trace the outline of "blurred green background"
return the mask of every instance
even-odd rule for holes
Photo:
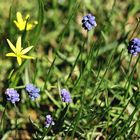
[[[36,84],[41,90],[41,97],[36,103],[32,103],[25,95],[25,90],[20,91],[23,98],[18,105],[18,107],[25,117],[29,113],[31,118],[38,123],[40,128],[43,127],[43,116],[48,112],[52,113],[56,121],[59,119],[61,112],[65,105],[62,105],[58,92],[59,88],[64,87],[68,88],[72,94],[73,102],[69,107],[65,124],[62,130],[57,134],[50,132],[48,139],[58,139],[65,136],[66,139],[94,139],[99,137],[111,139],[116,134],[116,139],[134,139],[140,136],[139,107],[134,115],[131,114],[136,106],[138,106],[140,97],[139,92],[139,79],[140,75],[139,70],[139,62],[137,65],[133,76],[129,77],[129,73],[133,70],[137,57],[131,58],[127,51],[128,42],[134,37],[140,37],[139,33],[140,29],[137,25],[140,15],[140,4],[139,0],[43,0],[44,16],[43,24],[38,38],[34,38],[35,31],[36,30],[30,31],[26,34],[26,42],[24,47],[28,47],[28,42],[36,47],[30,54],[36,57],[36,59],[31,61],[26,61],[24,66],[19,68],[14,58],[4,56],[10,51],[10,49],[5,39],[9,38],[13,44],[15,44],[18,36],[23,32],[19,32],[15,25],[12,21],[16,19],[16,12],[20,11],[24,17],[28,14],[30,14],[30,23],[38,19],[38,0],[0,0],[0,46],[1,50],[0,61],[0,104],[0,111],[3,112],[6,103],[4,95],[5,90],[10,85],[19,86],[27,84],[29,82]],[[91,13],[96,17],[97,27],[88,33],[88,38],[85,45],[83,47],[83,42],[87,37],[87,33],[82,27],[81,21],[84,15],[89,13]],[[24,128],[29,140],[34,133],[29,131],[29,121],[19,116],[19,128]],[[10,117],[6,119],[12,123],[16,115],[11,111],[12,106],[9,104],[7,114],[13,113],[12,120]],[[4,135],[11,129],[5,126],[9,124],[5,122],[4,131]],[[135,95],[129,103],[129,105],[125,108],[125,106],[134,93]],[[76,58],[81,50],[81,56],[77,62]],[[114,124],[120,114],[122,115],[119,119],[118,123]],[[55,64],[52,63],[56,56]],[[83,98],[81,100],[81,95],[85,94]],[[69,130],[67,135],[65,135],[68,129]],[[121,114],[123,108],[125,111]],[[125,86],[130,84],[130,87]],[[68,75],[70,77],[67,81]],[[82,111],[79,113],[80,108]],[[124,129],[121,128],[125,125]],[[74,122],[72,125],[72,119]],[[137,28],[135,32],[136,25]],[[76,63],[74,68],[75,61]]]

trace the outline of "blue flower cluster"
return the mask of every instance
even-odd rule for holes
[[[45,127],[47,127],[47,128],[52,125],[56,125],[55,124],[51,116],[52,115],[47,115],[46,118],[45,123]]]
[[[66,89],[62,89],[61,92],[61,97],[63,102],[67,102],[67,103],[72,101],[70,94]]]
[[[34,100],[40,96],[39,91],[40,93],[40,89],[35,87],[33,84],[27,84],[25,88],[28,93],[29,93],[29,97],[33,100]]]
[[[128,51],[130,53],[133,55],[138,55],[136,54],[140,53],[140,39],[139,38],[135,38],[133,39],[129,42]]]
[[[84,16],[82,20],[82,27],[86,30],[90,31],[92,28],[97,26],[97,24],[95,20],[95,17],[91,14],[87,14],[89,15]]]
[[[19,93],[15,90],[13,88],[10,88],[6,89],[5,93],[7,97],[7,100],[13,103],[14,105],[14,103],[19,101],[20,100],[19,95]]]

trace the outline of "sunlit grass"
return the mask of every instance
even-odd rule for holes
[[[139,11],[140,3],[136,0],[125,0],[127,1],[115,0],[104,1],[98,0],[79,0],[75,1],[71,0],[54,0],[50,1],[44,0],[26,0],[22,1],[14,0],[15,1],[6,0],[0,2],[0,45],[1,49],[0,62],[0,70],[1,74],[0,79],[0,139],[40,139],[74,139],[85,139],[89,140],[96,139],[121,140],[132,139],[139,139],[140,135],[139,104],[140,100],[139,85],[139,67],[139,56],[133,56],[129,54],[127,49],[129,41],[135,37],[139,37]],[[17,36],[21,36],[22,40],[21,42],[23,50],[32,45],[35,47],[29,52],[29,56],[34,56],[34,60],[23,60],[20,67],[14,58],[8,57],[5,55],[11,51],[6,40],[8,38],[16,47]],[[26,19],[26,28],[30,22],[36,21],[38,22],[31,31],[26,29],[19,31],[14,22],[18,11],[25,15],[30,14],[30,20]],[[86,15],[91,12],[96,18],[97,26],[88,31],[82,28],[82,17]],[[20,101],[13,103],[7,100],[5,93],[7,88],[14,88],[20,96]],[[28,89],[25,87],[30,83],[37,88]],[[71,95],[62,95],[62,88]],[[35,92],[37,96],[33,96]],[[34,100],[31,99],[32,95]]]

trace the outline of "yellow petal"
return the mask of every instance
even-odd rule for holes
[[[6,56],[15,57],[17,56],[13,53],[7,53]]]
[[[30,51],[33,47],[34,46],[29,46],[31,47],[28,47],[25,49],[20,52],[23,54],[23,55]]]
[[[30,16],[31,15],[27,14],[25,19],[27,20]]]
[[[22,62],[22,61],[21,57],[17,57],[17,61],[20,66]]]
[[[19,24],[15,19],[14,22],[19,29]]]
[[[31,30],[34,26],[31,24],[27,23],[27,30]]]
[[[16,49],[14,45],[11,43],[9,39],[7,39],[7,41],[10,47],[13,51],[15,53],[16,53]]]
[[[38,21],[34,21],[34,24],[38,24]]]
[[[25,55],[20,56],[25,59],[36,59],[34,57]]]
[[[21,48],[22,50],[21,45],[21,36],[19,36],[16,43],[16,48],[17,52],[21,52]]]
[[[18,25],[20,26],[18,27],[20,31],[26,30],[25,29],[25,27],[26,23],[24,21],[23,23]]]
[[[23,21],[23,20],[22,16],[20,12],[17,12],[16,14],[17,18],[17,22],[20,23],[24,22]]]
[[[17,27],[20,31],[24,30],[24,28],[22,24],[19,24],[15,19],[14,22]]]

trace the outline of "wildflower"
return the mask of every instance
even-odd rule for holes
[[[22,59],[34,59],[34,57],[29,56],[25,55],[26,53],[30,51],[33,47],[33,46],[28,47],[25,49],[24,50],[21,46],[21,36],[19,36],[16,43],[16,47],[11,43],[9,39],[7,39],[7,41],[9,45],[13,52],[5,54],[7,55],[5,56],[13,57],[17,57],[17,61],[20,66],[22,63]]]
[[[133,39],[129,42],[128,51],[130,53],[133,55],[135,55],[136,56],[139,52],[140,54],[140,39],[139,38],[135,38]]]
[[[17,21],[16,20],[14,20],[15,25],[17,26],[17,27],[21,31],[25,30],[25,27],[26,27],[26,30],[31,30],[32,28],[34,28],[35,25],[39,23],[37,21],[34,21],[33,25],[32,23],[28,23],[27,20],[29,19],[30,16],[29,14],[28,15],[26,15],[25,19],[23,19],[21,13],[19,12],[16,13]],[[27,23],[26,23],[27,22]],[[27,24],[27,25],[26,25]]]
[[[82,20],[82,26],[85,30],[89,30],[88,31],[92,29],[92,28],[97,26],[95,19],[95,17],[91,14],[87,14],[89,15],[84,16]]]
[[[51,125],[55,125],[55,124],[51,116],[52,115],[47,115],[46,118],[45,123],[45,127],[47,127],[47,128]]]
[[[66,89],[62,89],[61,92],[61,97],[63,102],[67,102],[67,103],[72,101],[70,94]]]
[[[33,84],[27,84],[25,88],[27,89],[25,90],[29,93],[29,97],[33,100],[34,100],[40,96],[39,91],[40,93],[40,89],[35,87]]]
[[[14,105],[14,103],[19,101],[20,100],[19,95],[19,93],[15,90],[13,88],[10,88],[6,89],[5,93],[7,97],[7,100],[12,102]]]

